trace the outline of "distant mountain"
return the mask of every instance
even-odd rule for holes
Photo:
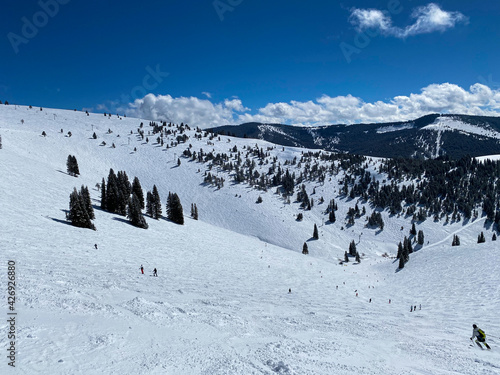
[[[279,124],[246,123],[238,126],[223,126],[210,129],[215,132],[238,137],[254,138],[268,141],[280,145],[322,149],[382,157],[434,158],[445,155],[454,158],[459,158],[465,155],[480,156],[500,153],[500,117],[431,114],[412,121],[384,123],[345,125],[331,125],[312,127],[302,127]]]

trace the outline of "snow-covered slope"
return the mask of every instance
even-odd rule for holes
[[[58,110],[8,106],[0,106],[0,132],[3,147],[0,151],[0,260],[4,274],[4,318],[0,324],[0,347],[7,349],[7,261],[16,261],[17,312],[16,369],[9,368],[5,355],[1,373],[44,374],[459,374],[498,374],[500,370],[500,330],[499,313],[500,246],[491,240],[491,228],[484,228],[482,218],[465,225],[444,225],[428,220],[419,227],[426,235],[426,246],[412,255],[409,263],[400,273],[394,260],[381,255],[387,252],[394,256],[395,246],[410,229],[406,220],[384,216],[386,226],[382,232],[364,228],[360,221],[348,229],[341,230],[342,221],[329,225],[323,224],[325,206],[317,204],[297,223],[298,204],[286,204],[274,191],[262,192],[227,180],[222,190],[202,184],[206,166],[180,157],[187,144],[166,149],[156,144],[152,135],[147,143],[138,139],[136,130],[142,120]],[[88,184],[95,206],[99,206],[99,193],[95,187],[110,169],[126,171],[130,178],[138,176],[145,191],[156,183],[164,204],[169,191],[179,193],[187,217],[191,203],[198,204],[200,221],[187,218],[184,226],[148,218],[149,230],[136,229],[121,217],[96,209],[96,231],[74,228],[64,221],[72,188]],[[194,150],[225,152],[236,145],[240,151],[245,146],[274,147],[266,142],[222,137],[211,140],[189,138]],[[337,175],[323,185],[307,182],[308,191],[316,187],[314,198],[338,199]],[[488,333],[492,352],[470,347],[471,323],[476,323]],[[363,256],[360,264],[338,262],[353,238]],[[67,155],[76,155],[82,175],[78,179],[65,174]],[[277,147],[270,152],[283,160],[290,160],[303,150]],[[337,216],[341,218],[354,202],[341,202]],[[320,227],[320,240],[310,241],[314,222]],[[462,246],[451,248],[451,236],[459,232]],[[480,230],[487,234],[486,244],[475,244]],[[308,240],[309,256],[301,255],[302,244]],[[156,266],[160,277],[149,276]],[[139,266],[145,266],[146,275],[140,275]],[[254,203],[259,195],[264,198],[261,204]],[[417,305],[417,311],[410,313],[410,305]],[[376,170],[376,159],[368,167]],[[227,175],[214,169],[211,174]],[[90,138],[95,130],[98,140]]]

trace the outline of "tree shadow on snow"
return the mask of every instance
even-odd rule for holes
[[[67,175],[69,175],[69,173],[63,171],[58,169],[57,171],[60,173]]]
[[[46,217],[58,223],[67,225],[71,226],[71,222],[64,220],[51,217]]]
[[[125,223],[131,225],[133,224],[128,220],[120,217],[114,217],[113,220]]]

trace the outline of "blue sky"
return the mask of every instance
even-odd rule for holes
[[[500,3],[496,1],[471,2],[462,0],[433,2],[414,0],[356,1],[233,0],[165,1],[114,1],[42,0],[9,2],[0,14],[0,99],[20,104],[72,109],[87,109],[97,112],[109,111],[205,126],[252,121],[312,124],[374,122],[411,119],[430,112],[452,112],[495,115],[500,111],[500,29],[499,25]]]

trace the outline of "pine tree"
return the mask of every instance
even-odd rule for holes
[[[146,214],[152,217],[153,213],[152,214],[153,208],[153,197],[152,193],[148,191],[147,193],[146,204]]]
[[[85,207],[90,219],[93,220],[95,219],[95,216],[93,207],[91,201],[90,193],[89,192],[88,187],[82,185],[80,192],[80,194],[82,197]]]
[[[356,257],[355,255],[356,262],[360,263],[360,257],[359,252],[356,252]]]
[[[2,149],[2,139],[0,134],[0,149]]]
[[[460,241],[458,235],[454,235],[453,237],[452,246],[458,246],[460,245]]]
[[[349,262],[349,259],[347,251],[345,251],[344,256],[344,262],[347,262],[345,263]]]
[[[132,193],[135,193],[139,201],[141,209],[143,209],[145,208],[145,204],[143,191],[139,180],[137,177],[134,177],[134,179],[132,185]]]
[[[119,203],[121,199],[121,194],[118,187],[118,183],[117,178],[113,170],[114,169],[110,169],[107,182],[106,193],[106,206],[108,211],[114,213],[118,211]]]
[[[417,238],[417,242],[419,245],[423,245],[424,243],[424,234],[422,230],[420,230],[419,229]]]
[[[308,249],[307,243],[304,243],[303,246],[302,254],[306,254],[305,255],[309,254]]]
[[[95,230],[95,227],[91,221],[90,217],[86,209],[84,199],[81,194],[80,195],[75,187],[73,191],[70,195],[69,212],[67,218],[71,223],[74,226],[83,228],[87,228]]]
[[[492,241],[496,241],[497,239],[496,233],[493,233],[492,240]]]
[[[478,237],[478,243],[484,243],[486,241],[485,238],[484,234],[482,231],[481,233]]]
[[[317,240],[318,238],[319,240],[319,235],[317,226],[318,225],[314,224],[313,237],[313,238]]]
[[[78,165],[76,157],[71,155],[68,155],[67,161],[66,166],[67,164],[67,173],[72,176],[76,176],[75,177],[80,174]]]
[[[399,269],[403,269],[405,264],[405,261],[403,256],[399,258]]]
[[[147,229],[148,225],[145,219],[142,214],[140,206],[140,202],[135,193],[129,199],[127,216],[133,225],[140,228]]]
[[[403,246],[401,242],[401,240],[398,245],[397,259],[401,259],[403,252]]]
[[[151,199],[151,217],[158,220],[160,218],[162,214],[162,210],[160,198],[156,185],[154,185],[153,188]]]
[[[352,240],[349,246],[349,253],[351,256],[355,256],[357,251],[356,249],[356,245],[354,241],[355,240]]]
[[[415,228],[415,223],[412,223],[412,227],[410,231],[410,234],[414,236],[417,235],[416,226]]]
[[[193,204],[192,202],[191,207],[191,216],[194,220],[198,220],[198,213],[196,204]]]
[[[106,197],[106,185],[104,177],[102,180],[101,187],[101,207],[103,210],[107,210]]]
[[[175,223],[182,225],[184,224],[183,210],[182,207],[180,200],[177,194],[169,192],[169,195],[167,201],[167,215],[168,219]]]
[[[333,223],[337,220],[336,219],[334,210],[331,210],[329,213],[329,220],[332,224]]]
[[[118,198],[117,203],[117,208],[115,212],[121,215],[126,215],[127,211],[127,207],[129,199],[131,192],[131,185],[128,179],[127,173],[123,171],[119,171],[117,175]]]

